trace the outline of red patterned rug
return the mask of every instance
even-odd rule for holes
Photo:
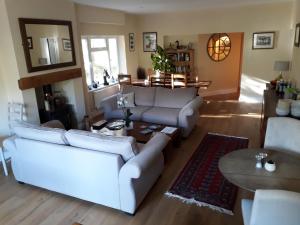
[[[204,138],[173,184],[169,191],[166,194],[167,196],[177,198],[186,203],[195,204],[199,206],[205,206],[223,213],[233,215],[233,210],[237,194],[238,188],[225,179],[218,168],[218,162],[221,157],[230,152],[238,149],[247,148],[248,146],[248,139],[239,137],[208,133]]]

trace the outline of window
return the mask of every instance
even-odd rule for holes
[[[121,50],[119,46],[120,37],[106,36],[96,37],[92,37],[82,37],[82,45],[83,51],[84,65],[86,73],[86,80],[89,87],[95,82],[101,86],[104,82],[103,74],[106,69],[110,77],[110,83],[117,81],[117,77],[121,70],[121,65],[120,60]]]
[[[231,41],[228,35],[224,33],[216,33],[218,34],[213,34],[209,39],[207,47],[207,51],[210,58],[214,61],[218,62],[223,60],[229,55],[231,48]]]

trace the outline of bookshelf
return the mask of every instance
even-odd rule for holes
[[[192,79],[194,71],[194,49],[166,49],[166,51],[169,57],[172,61],[175,66],[176,70],[176,73],[182,74],[186,74],[188,79]]]

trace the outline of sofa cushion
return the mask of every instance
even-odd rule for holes
[[[69,130],[65,135],[66,138],[70,145],[76,147],[104,152],[116,154],[121,155],[125,162],[134,157],[139,151],[136,142],[134,138],[129,136],[109,136],[92,133],[87,131],[75,130]]]
[[[143,113],[142,120],[146,122],[155,123],[173,126],[177,126],[178,124],[178,118],[180,110],[180,109],[173,108],[159,107],[154,107],[148,110]]]
[[[141,120],[142,118],[143,113],[148,110],[152,108],[151,107],[143,106],[137,106],[129,109],[134,114],[129,118],[136,121],[137,120]],[[122,109],[118,109],[111,111],[109,116],[112,118],[119,119],[124,118],[124,114]]]
[[[193,88],[179,88],[171,89],[159,87],[156,90],[156,94],[154,106],[157,107],[177,108],[181,108],[184,106],[194,98],[196,97],[197,92],[196,88],[192,87]]]
[[[18,123],[14,125],[14,131],[17,137],[24,138],[32,140],[41,141],[51,143],[64,145],[69,143],[65,140],[65,135],[66,131],[64,129],[43,127],[36,125],[22,123]]]
[[[126,93],[121,94],[120,93],[117,97],[118,104],[118,108],[127,107],[135,107],[134,92],[132,92],[125,94]]]
[[[129,85],[124,85],[122,88],[122,93],[127,93],[134,92],[135,96],[135,104],[139,106],[153,106],[155,97],[156,88],[154,87],[141,87]]]

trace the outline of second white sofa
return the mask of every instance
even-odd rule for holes
[[[196,125],[199,115],[199,108],[202,103],[202,98],[197,95],[197,88],[181,88],[171,89],[159,87],[142,87],[127,85],[123,85],[121,93],[125,94],[134,93],[135,107],[131,107],[130,109],[133,114],[131,117],[132,120],[136,120],[154,123],[180,127],[182,130],[183,137],[187,137]],[[122,109],[118,109],[117,100],[117,95],[113,95],[103,100],[100,104],[105,114],[105,119],[118,119],[124,117]]]

